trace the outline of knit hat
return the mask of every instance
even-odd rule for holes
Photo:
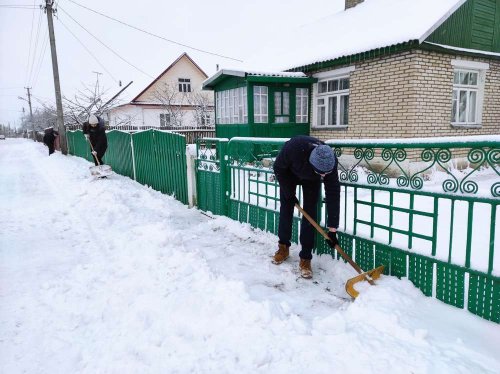
[[[320,174],[327,174],[331,172],[334,168],[336,163],[336,159],[332,148],[326,145],[317,145],[313,150],[310,155],[309,160],[310,163],[316,172]]]
[[[96,116],[92,114],[93,115],[90,115],[88,119],[88,123],[91,125],[97,125],[99,121],[98,120],[97,116]]]

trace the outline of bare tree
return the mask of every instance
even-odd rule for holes
[[[35,108],[33,115],[33,125],[29,115],[23,115],[21,118],[21,129],[30,132],[34,127],[36,132],[42,132],[45,128],[56,125],[57,114],[55,107],[46,104],[41,108]]]
[[[71,98],[63,95],[63,104],[66,123],[79,124],[85,122],[90,114],[97,114],[103,117],[112,106],[119,104],[118,96],[121,92],[110,98],[109,91],[100,86],[98,78],[94,86],[84,85],[83,89],[78,90],[76,94]]]
[[[154,99],[160,104],[165,116],[164,117],[164,126],[179,127],[183,125],[183,118],[185,114],[183,107],[187,102],[186,93],[182,92],[179,92],[177,86],[169,83],[164,83],[153,92]]]
[[[103,102],[102,98],[108,91],[100,91],[97,85],[93,88],[85,86],[83,90],[78,90],[72,99],[65,96],[63,96],[64,110],[67,122],[72,123],[82,123],[86,121],[89,115],[94,113],[103,114],[106,108],[103,107]]]
[[[212,100],[205,94],[198,91],[188,93],[187,98],[188,103],[192,106],[195,113],[192,121],[192,125],[197,128],[212,127],[214,123],[213,118],[214,113],[213,104]]]

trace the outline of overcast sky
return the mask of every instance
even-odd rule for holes
[[[289,36],[286,31],[343,9],[344,0],[227,0],[190,0],[172,1],[144,0],[139,2],[126,0],[74,0],[61,0],[57,2],[58,14],[54,22],[62,92],[66,96],[71,97],[86,85],[94,85],[98,71],[100,81],[110,94],[118,92],[120,79],[124,84],[132,81],[127,97],[139,92],[183,52],[187,52],[209,76],[215,73],[217,63],[222,67],[237,67],[240,63],[234,60],[204,53],[155,38],[96,14],[79,6],[75,2],[153,33],[186,45],[236,59],[245,60],[252,56],[263,44],[272,43],[278,44]],[[0,124],[19,125],[22,107],[28,112],[28,104],[17,97],[26,95],[25,87],[32,87],[33,107],[41,106],[40,101],[55,103],[46,14],[38,9],[43,0],[0,0]],[[7,7],[11,5],[30,6],[34,4],[37,10]],[[77,24],[74,19],[95,36],[97,40]],[[68,29],[80,40],[82,44],[70,33]],[[97,58],[98,63],[85,48]]]

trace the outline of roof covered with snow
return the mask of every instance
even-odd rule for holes
[[[297,28],[290,34],[279,33],[279,40],[273,38],[268,45],[258,52],[250,59],[246,61],[247,66],[259,69],[284,70],[326,61],[372,50],[417,40],[421,43],[454,12],[467,0],[366,0],[353,8],[324,17],[314,22]]]
[[[211,88],[227,76],[241,77],[256,76],[254,77],[285,78],[290,78],[309,79],[308,76],[301,72],[295,72],[263,71],[248,71],[229,69],[221,69],[215,74],[207,79],[203,83],[203,88]]]

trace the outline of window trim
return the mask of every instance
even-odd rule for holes
[[[333,129],[346,128],[349,126],[341,123],[341,104],[342,102],[341,97],[350,96],[350,75],[344,73],[339,75],[326,75],[316,83],[315,83],[313,88],[314,92],[314,116],[313,129]],[[345,78],[349,79],[349,88],[335,91],[330,91],[319,93],[319,85],[323,82],[327,82],[331,80],[336,80],[340,81]],[[328,124],[329,112],[329,106],[328,104],[329,98],[337,97],[336,108],[336,119],[338,119],[338,124],[330,125]],[[320,125],[319,123],[318,106],[317,101],[322,98],[326,101],[324,102],[325,114],[325,125]]]
[[[254,123],[258,123],[265,124],[269,123],[269,93],[270,91],[268,86],[258,85],[253,86],[253,107]],[[260,98],[259,99],[259,112],[257,112],[257,107],[256,103],[257,103],[256,97]],[[265,111],[262,110],[262,103],[265,103]],[[262,88],[265,88],[265,93],[262,93]],[[265,99],[261,103],[261,97]],[[257,87],[259,90],[258,94],[256,91]],[[258,122],[257,117],[260,117]]]
[[[163,118],[163,123],[164,123],[163,127],[173,126],[172,125],[172,121],[171,114],[169,113],[160,113],[159,115],[160,123],[160,127],[162,127],[162,116]],[[168,124],[166,120],[166,119],[168,116]]]
[[[241,86],[216,92],[215,96],[216,116],[216,124],[247,124],[248,122],[247,86]]]
[[[295,87],[295,102],[296,100],[295,109],[295,123],[309,123],[309,95],[310,89],[306,87]],[[305,103],[305,113],[302,113],[302,104]],[[305,94],[299,94],[300,90],[305,90]]]
[[[477,92],[476,99],[475,118],[473,122],[458,122],[454,121],[454,118],[450,118],[450,123],[452,127],[457,129],[474,128],[482,128],[482,119],[484,99],[484,93],[486,72],[489,68],[489,64],[481,62],[465,60],[452,59],[451,64],[453,68],[452,82],[451,113],[453,113],[454,98],[455,91],[465,91],[468,93],[472,91]],[[477,85],[473,86],[469,85],[457,84],[454,82],[455,72],[462,72],[477,73]],[[467,101],[466,112],[468,112],[470,107],[468,106],[469,100],[469,95],[467,95]],[[458,101],[456,105],[459,105],[459,96],[457,100]]]
[[[192,92],[191,87],[191,79],[189,78],[178,78],[178,84],[179,92],[184,93]],[[181,88],[182,86],[182,90]]]

